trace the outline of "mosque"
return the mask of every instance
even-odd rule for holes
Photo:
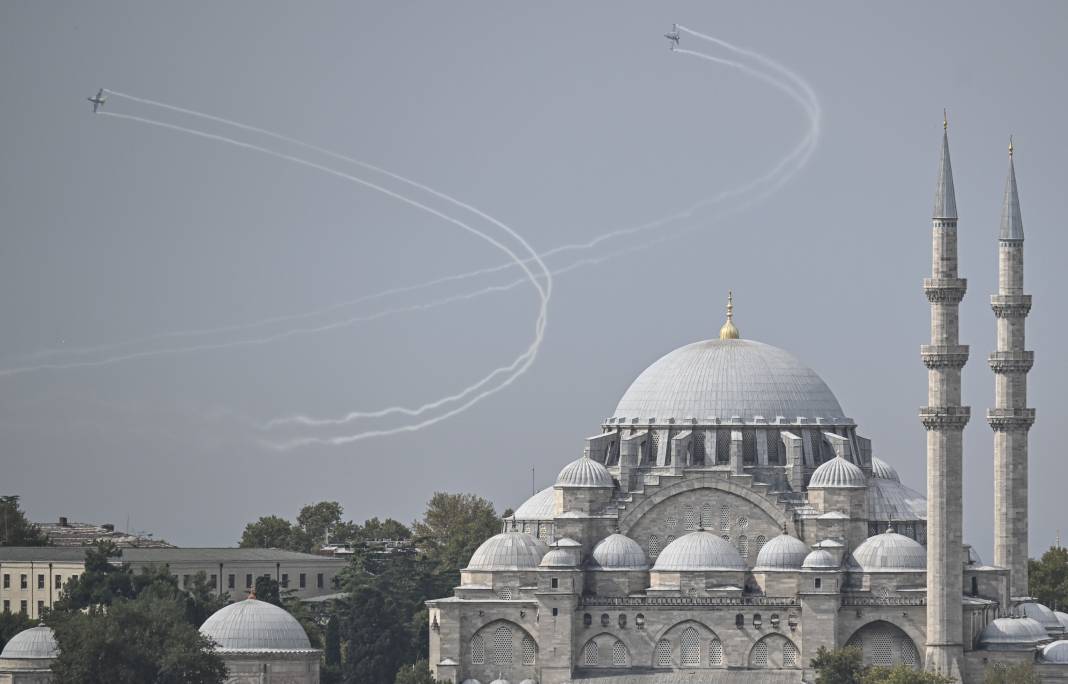
[[[429,659],[438,678],[461,684],[662,684],[684,682],[812,682],[815,674],[808,665],[820,647],[858,646],[867,664],[910,666],[940,672],[965,683],[982,682],[984,669],[997,662],[1034,664],[1043,681],[1068,681],[1068,617],[1027,598],[1027,438],[1035,413],[1026,404],[1026,379],[1034,354],[1024,348],[1024,326],[1031,302],[1023,290],[1023,230],[1011,149],[999,240],[999,292],[991,298],[996,324],[996,350],[988,359],[995,381],[995,406],[987,412],[995,450],[995,559],[985,565],[962,539],[962,433],[971,411],[961,404],[960,377],[970,351],[958,340],[958,308],[967,288],[957,265],[957,214],[948,142],[944,131],[934,208],[932,274],[922,285],[931,308],[931,343],[920,350],[929,378],[928,405],[919,411],[927,437],[927,493],[903,485],[893,466],[878,456],[822,379],[787,351],[742,337],[734,323],[731,298],[719,338],[695,342],[668,353],[637,376],[597,435],[587,439],[582,457],[562,469],[554,485],[532,496],[471,556],[453,596],[429,601]]]

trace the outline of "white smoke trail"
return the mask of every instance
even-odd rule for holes
[[[493,219],[495,223],[524,247],[541,272],[537,274],[510,248],[491,236],[461,221],[424,204],[369,181],[314,162],[249,143],[206,132],[141,117],[109,112],[98,112],[104,115],[174,130],[256,151],[343,178],[377,191],[449,222],[479,237],[508,255],[527,274],[527,279],[539,293],[540,303],[534,338],[529,347],[509,365],[497,368],[475,383],[455,393],[413,408],[395,406],[368,413],[374,417],[400,414],[415,417],[475,394],[476,398],[463,404],[464,409],[507,386],[521,375],[532,365],[544,336],[549,298],[552,286],[552,273],[529,244],[510,228]],[[501,374],[509,375],[500,385],[486,390],[481,389]],[[29,371],[31,369],[7,369],[0,376]]]

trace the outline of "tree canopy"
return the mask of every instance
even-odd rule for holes
[[[449,573],[458,581],[460,568],[464,567],[472,554],[481,543],[501,530],[501,523],[492,504],[484,498],[471,494],[450,494],[437,491],[428,504],[423,520],[413,524],[414,542],[437,567],[438,571]]]
[[[1029,559],[1029,593],[1041,603],[1055,610],[1061,610],[1068,606],[1068,549],[1057,546],[1053,546],[1045,552],[1039,560]]]
[[[48,538],[39,527],[28,520],[19,505],[20,496],[15,495],[0,496],[0,546],[43,546],[51,544]]]
[[[848,647],[832,650],[820,647],[809,665],[817,672],[815,684],[951,684],[954,680],[935,673],[927,672],[903,664],[891,667],[867,666],[863,665],[863,653],[859,647]]]

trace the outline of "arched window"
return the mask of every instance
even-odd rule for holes
[[[864,665],[872,665],[891,666],[901,664],[916,668],[920,666],[920,657],[914,642],[903,630],[893,624],[883,621],[875,621],[864,626],[849,638],[847,645],[862,649]]]
[[[587,613],[585,613],[583,617],[583,620],[584,626],[588,627],[591,626],[592,622],[592,618],[591,614]]]
[[[744,559],[749,559],[749,541],[746,535],[740,535],[738,538],[738,546],[740,554]]]
[[[645,617],[643,613],[638,613],[635,618],[635,626],[638,631],[644,631],[645,627]]]
[[[700,665],[700,658],[701,646],[700,639],[696,630],[692,628],[687,628],[682,634],[680,639],[681,647],[681,664],[685,667],[695,667]]]
[[[597,666],[599,663],[599,649],[597,643],[592,639],[586,643],[583,652],[583,665],[590,666]]]
[[[486,660],[485,648],[485,644],[482,636],[477,634],[470,640],[470,659],[472,664],[479,665],[485,664]]]
[[[612,665],[618,667],[624,667],[629,666],[627,650],[623,642],[617,639],[612,647]]]
[[[600,622],[602,627],[608,627],[610,622],[610,617],[607,613],[600,615]]]
[[[685,530],[694,530],[697,525],[697,518],[695,510],[692,505],[687,505],[683,507],[683,525]]]
[[[508,627],[502,626],[496,629],[493,634],[493,641],[491,647],[491,661],[493,665],[511,664],[513,661],[513,653],[512,632]]]
[[[797,662],[798,654],[796,646],[791,641],[785,641],[783,644],[783,651],[782,662],[784,668],[792,668],[797,667]]]
[[[710,503],[706,503],[702,506],[701,513],[701,525],[706,529],[710,529],[714,527],[714,514],[712,505]]]
[[[738,613],[735,617],[735,626],[738,628],[744,628],[745,622],[745,617],[743,613]]]
[[[717,638],[713,638],[710,642],[709,647],[709,666],[723,666],[723,646],[721,641]]]
[[[665,545],[672,543],[677,538],[673,535],[668,535],[665,539]]]
[[[890,634],[886,631],[878,631],[869,635],[869,639],[871,658],[873,664],[880,666],[892,666],[894,662],[893,653],[893,640]]]
[[[766,537],[763,535],[758,535],[755,540],[756,546],[755,552],[758,556],[761,550],[766,541]]]
[[[765,668],[768,666],[768,646],[767,642],[762,640],[754,646],[751,661],[753,666]]]
[[[621,629],[625,628],[627,623],[627,618],[626,614],[621,613],[618,617],[618,624]]]
[[[919,656],[915,645],[910,639],[906,638],[900,641],[902,663],[913,668],[919,668]]]
[[[536,658],[536,644],[530,636],[524,635],[521,645],[522,661],[522,665],[534,665]]]
[[[661,549],[660,538],[656,535],[650,535],[648,543],[648,549],[650,557],[656,557],[659,553]]]
[[[726,504],[720,506],[719,523],[721,530],[728,530],[730,522],[730,509]]]
[[[656,645],[654,655],[656,667],[671,667],[672,644],[666,639],[661,639]]]

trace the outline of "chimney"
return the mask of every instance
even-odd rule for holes
[[[60,516],[58,520],[58,525],[62,527],[67,527],[68,525],[68,518],[65,516]]]

